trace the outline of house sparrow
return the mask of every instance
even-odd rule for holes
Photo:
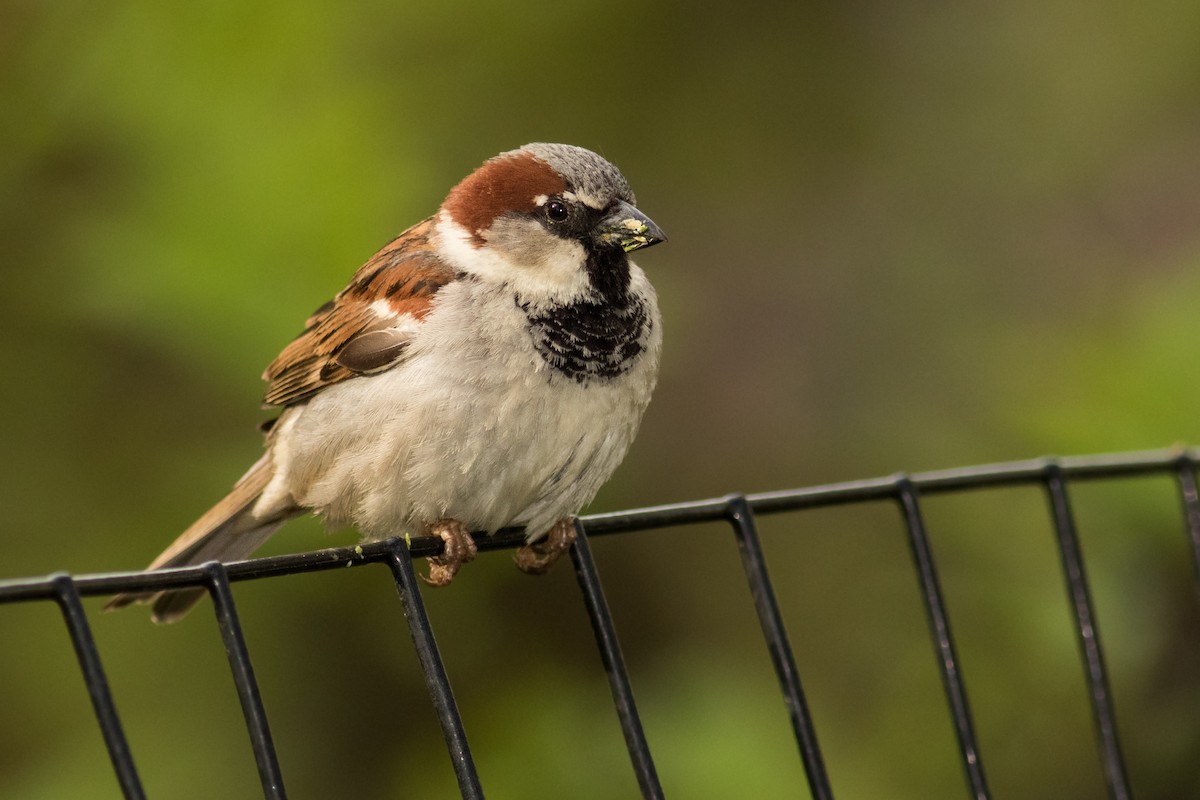
[[[266,428],[266,452],[223,498],[148,566],[154,569],[247,558],[287,519],[312,511],[332,526],[355,525],[367,541],[410,533],[435,535],[446,541],[443,555],[430,558],[429,584],[445,586],[476,551],[470,532],[523,526],[527,537],[515,560],[527,573],[545,572],[575,538],[571,517],[587,504],[620,463],[634,438],[656,382],[661,342],[661,319],[654,290],[628,253],[666,240],[658,226],[636,208],[630,185],[616,167],[590,150],[563,144],[533,143],[490,159],[451,190],[437,213],[400,234],[361,267],[348,286],[309,317],[305,329],[265,370],[265,403],[283,410]],[[205,592],[201,589],[119,594],[107,608],[153,601],[155,622],[178,620]]]

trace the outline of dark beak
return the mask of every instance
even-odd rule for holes
[[[615,207],[597,226],[594,237],[596,242],[602,246],[617,246],[627,253],[668,240],[664,232],[650,219],[630,203],[618,200]]]

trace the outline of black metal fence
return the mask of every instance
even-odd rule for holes
[[[775,668],[812,797],[822,800],[834,797],[756,528],[756,515],[831,506],[877,502],[894,502],[902,514],[970,797],[989,798],[990,794],[938,575],[922,516],[921,496],[1011,485],[1040,485],[1047,497],[1088,691],[1104,778],[1110,798],[1131,798],[1130,780],[1123,759],[1100,635],[1067,490],[1072,482],[1158,474],[1172,476],[1178,484],[1197,580],[1200,585],[1200,501],[1195,473],[1200,453],[1180,450],[1031,461],[889,477],[803,489],[745,495],[586,517],[577,522],[578,537],[571,553],[582,597],[589,615],[633,769],[644,798],[663,796],[588,537],[723,520],[732,527],[771,661]],[[145,795],[80,597],[193,586],[205,587],[212,598],[266,798],[285,798],[284,781],[230,586],[234,582],[375,563],[387,564],[392,573],[463,798],[483,798],[483,790],[415,574],[413,559],[436,554],[443,544],[440,539],[418,538],[224,564],[216,563],[152,573],[128,572],[0,581],[0,603],[52,601],[61,609],[119,785],[128,799]],[[517,547],[521,542],[520,532],[504,531],[492,537],[476,537],[480,551]]]

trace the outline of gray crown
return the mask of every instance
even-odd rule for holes
[[[594,152],[578,146],[554,143],[530,143],[519,149],[547,163],[578,192],[592,196],[601,201],[620,199],[636,205],[634,195],[626,179],[614,165]]]

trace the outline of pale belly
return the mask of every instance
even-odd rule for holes
[[[420,532],[440,518],[455,518],[471,529],[492,532],[506,526],[524,526],[530,539],[540,538],[561,517],[576,513],[588,503],[621,462],[637,431],[653,385],[652,363],[607,383],[581,384],[544,369],[516,369],[512,363],[473,363],[418,357],[380,375],[349,380],[326,390],[308,404],[290,411],[273,448],[286,474],[279,475],[295,502],[324,516],[330,525],[354,524],[369,540]]]

